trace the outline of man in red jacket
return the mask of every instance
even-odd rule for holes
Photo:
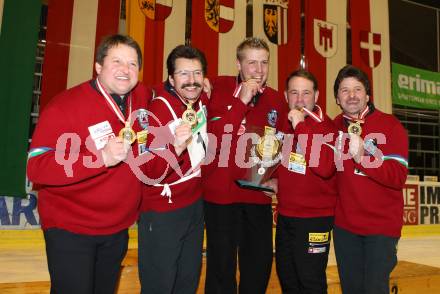
[[[334,92],[337,103],[343,111],[334,121],[336,126],[344,136],[339,136],[336,140],[338,155],[336,159],[337,173],[338,198],[335,213],[334,243],[342,291],[349,294],[366,293],[389,293],[389,276],[397,262],[396,250],[403,223],[403,204],[402,189],[407,177],[408,138],[406,131],[395,117],[375,109],[370,97],[370,83],[366,74],[354,66],[348,65],[340,70],[334,84]]]
[[[139,142],[135,139],[148,127],[145,123],[146,105],[151,94],[137,81],[142,62],[141,50],[137,43],[129,37],[115,34],[105,39],[98,47],[95,66],[97,78],[78,85],[55,96],[42,112],[32,140],[27,169],[28,178],[40,187],[38,201],[38,209],[46,243],[47,260],[51,279],[51,293],[113,293],[118,279],[121,262],[126,254],[128,242],[128,233],[127,228],[133,224],[137,217],[140,200],[141,184],[125,160],[137,155]]]
[[[286,81],[286,89],[285,94],[291,110],[287,116],[291,123],[286,130],[283,149],[283,161],[276,171],[274,176],[278,183],[277,204],[278,213],[276,235],[276,266],[278,275],[283,293],[327,293],[326,270],[330,245],[330,234],[333,227],[334,213],[337,195],[333,161],[334,151],[330,147],[323,144],[325,136],[335,136],[336,130],[331,119],[323,112],[317,103],[319,94],[317,80],[310,72],[299,70],[291,73]]]
[[[247,38],[237,48],[237,65],[239,73],[237,76],[223,76],[212,80],[212,90],[208,113],[210,120],[208,130],[216,136],[217,141],[214,160],[204,169],[203,178],[204,182],[205,218],[207,234],[207,267],[205,293],[237,293],[236,271],[238,254],[240,277],[239,293],[265,293],[270,275],[273,256],[272,241],[272,220],[271,199],[262,192],[240,188],[234,181],[241,178],[246,170],[235,156],[241,152],[237,148],[240,137],[245,134],[251,132],[252,127],[269,127],[275,129],[281,126],[281,118],[287,115],[287,104],[281,94],[266,85],[269,68],[269,48],[263,40],[256,38]]]
[[[147,143],[154,156],[145,166],[148,177],[152,179],[160,179],[157,184],[150,186],[144,185],[142,202],[138,230],[139,270],[141,285],[141,293],[196,293],[201,267],[204,224],[200,164],[205,157],[207,145],[206,114],[207,95],[203,92],[204,78],[207,66],[204,54],[196,48],[180,45],[173,49],[167,59],[168,80],[156,89],[156,95],[149,107],[151,114],[149,121],[151,128],[164,126],[175,134],[175,140],[164,149],[153,145],[155,140],[161,140],[160,135],[150,134]]]

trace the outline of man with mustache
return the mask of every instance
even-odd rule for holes
[[[210,122],[209,131],[217,136],[217,147],[215,151],[215,158],[203,174],[204,180],[205,218],[207,233],[207,270],[205,288],[205,293],[237,293],[236,269],[238,254],[240,276],[239,293],[265,293],[270,275],[273,257],[272,240],[272,212],[271,205],[272,199],[260,191],[244,189],[236,185],[235,180],[241,178],[247,169],[237,164],[234,155],[246,146],[238,146],[240,137],[252,131],[251,127],[278,129],[281,124],[281,118],[287,116],[287,103],[279,92],[266,85],[269,68],[269,47],[263,40],[256,38],[247,38],[237,46],[236,64],[239,72],[237,76],[221,77],[212,80],[212,90],[209,111]]]
[[[402,189],[407,177],[408,163],[408,137],[405,129],[395,117],[377,110],[370,99],[371,91],[368,76],[358,68],[348,64],[340,70],[334,84],[334,92],[337,103],[343,111],[334,121],[337,128],[349,136],[348,141],[339,136],[335,141],[339,156],[344,156],[345,160],[336,161],[337,165],[336,177],[339,197],[338,198],[335,212],[334,243],[338,269],[343,293],[351,294],[364,293],[389,293],[389,275],[397,263],[397,246],[403,223],[403,204]]]
[[[139,271],[141,286],[141,293],[195,293],[198,285],[201,267],[204,223],[200,163],[205,158],[207,144],[206,121],[206,110],[207,96],[203,90],[204,80],[207,66],[204,54],[196,48],[180,45],[173,49],[167,59],[168,79],[161,86],[156,88],[156,95],[150,105],[149,126],[154,127],[166,126],[174,135],[174,142],[161,146],[152,146],[153,142],[163,140],[159,138],[154,138],[154,134],[148,134],[147,144],[149,152],[154,154],[153,159],[148,161],[145,167],[147,176],[151,179],[161,179],[158,184],[151,186],[144,185],[140,216],[138,225]],[[166,147],[169,154],[173,154],[175,158],[171,160],[163,153]]]

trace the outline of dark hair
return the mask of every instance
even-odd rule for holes
[[[298,69],[300,70],[296,70],[289,74],[288,78],[287,76],[285,87],[286,87],[286,92],[288,89],[288,85],[290,80],[296,77],[301,77],[306,79],[312,82],[313,84],[313,90],[316,92],[318,89],[318,82],[316,78],[312,73],[302,69]]]
[[[339,86],[343,79],[351,77],[356,79],[357,80],[362,83],[365,88],[367,96],[368,95],[370,95],[370,82],[368,77],[367,74],[360,69],[352,65],[345,65],[339,72],[335,80],[334,85],[334,94],[336,99],[339,88]]]
[[[104,59],[108,55],[108,50],[119,45],[119,44],[123,44],[135,49],[137,54],[139,69],[142,65],[142,52],[137,42],[133,39],[127,35],[115,34],[116,35],[111,35],[104,38],[99,45],[96,52],[96,62],[102,66]]]
[[[167,67],[168,75],[173,75],[175,71],[176,61],[177,58],[194,59],[200,61],[202,68],[203,73],[206,74],[207,70],[207,63],[206,58],[203,52],[196,48],[186,45],[180,45],[176,47],[170,52],[170,53],[167,58]]]
[[[242,41],[238,46],[236,50],[236,57],[240,62],[243,58],[243,51],[248,48],[253,49],[263,49],[267,51],[269,53],[270,51],[268,46],[266,42],[262,39],[253,37],[249,37]]]

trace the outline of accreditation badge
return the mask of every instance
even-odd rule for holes
[[[306,173],[306,163],[304,155],[297,153],[291,152],[289,158],[288,170],[293,172],[305,175]]]
[[[136,133],[136,137],[138,145],[138,153],[139,155],[144,153],[147,152],[146,144],[148,135],[148,131],[147,130],[143,130]]]
[[[88,127],[89,132],[91,137],[94,142],[97,149],[98,150],[104,148],[110,138],[115,137],[111,126],[108,120],[96,124]]]
[[[138,142],[138,155],[142,155],[144,153],[148,152],[147,144],[146,143],[140,144]]]
[[[142,130],[144,131],[140,131],[136,133],[136,138],[139,144],[143,144],[146,143],[147,139],[148,131],[146,130]]]

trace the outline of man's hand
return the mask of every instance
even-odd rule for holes
[[[106,167],[110,167],[116,165],[127,158],[127,155],[130,148],[130,144],[129,142],[118,137],[114,137],[109,139],[107,143],[101,152],[102,152],[103,161]]]
[[[293,109],[288,113],[288,117],[289,121],[291,121],[293,129],[295,129],[298,123],[299,123],[303,121],[305,116],[303,111],[297,109]]]
[[[251,78],[246,81],[242,82],[242,84],[240,92],[239,97],[242,102],[247,105],[256,94],[257,94],[261,87],[260,88],[260,83],[261,79],[253,78]]]
[[[349,153],[352,157],[356,163],[360,163],[362,159],[362,157],[364,153],[364,143],[362,139],[359,135],[353,134],[349,134],[349,140],[350,138],[349,145]]]
[[[191,127],[190,125],[186,123],[182,123],[176,127],[174,136],[175,136],[174,144],[173,144],[177,155],[179,155],[186,149],[188,144],[190,143],[192,136],[192,132]]]

